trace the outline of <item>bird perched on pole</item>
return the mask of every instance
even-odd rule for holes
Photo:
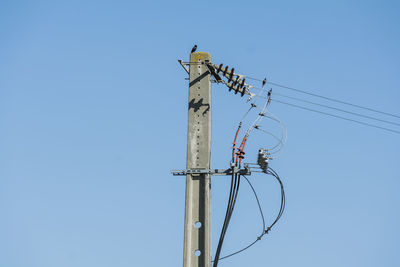
[[[195,44],[192,49],[191,52],[192,53],[194,53],[196,51],[197,47],[197,45]]]

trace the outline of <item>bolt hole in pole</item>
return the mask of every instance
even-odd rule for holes
[[[198,221],[195,223],[195,227],[199,229],[200,228],[202,227],[202,223],[199,221]]]
[[[199,257],[201,255],[201,251],[200,250],[196,250],[194,253],[195,256]]]

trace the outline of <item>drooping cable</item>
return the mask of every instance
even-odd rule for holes
[[[271,112],[266,110],[267,111],[264,113],[259,113],[264,115],[263,116],[280,124],[282,130],[281,134],[281,138],[278,143],[274,146],[265,149],[270,155],[274,154],[276,155],[269,157],[272,159],[277,158],[282,151],[286,142],[287,137],[286,126]],[[273,134],[263,129],[258,126],[255,126],[255,130],[256,129],[272,136]],[[279,148],[276,150],[274,149]]]
[[[255,240],[245,247],[237,251],[222,257],[218,260],[222,260],[240,253],[248,249],[261,240],[263,236],[269,233],[272,228],[273,227],[274,227],[281,217],[284,211],[286,203],[284,188],[283,184],[279,176],[276,172],[276,171],[269,167],[268,166],[268,170],[267,174],[272,175],[279,183],[281,191],[281,195],[280,208],[278,214],[274,220],[269,226],[265,228],[265,222],[264,217],[260,203],[254,188],[251,184],[247,177],[243,175],[243,176],[249,184],[252,189],[253,192],[257,201],[257,202],[263,222],[263,229],[262,233],[258,236],[256,240]]]

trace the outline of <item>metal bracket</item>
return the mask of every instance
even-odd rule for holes
[[[222,175],[229,176],[233,174],[247,175],[251,175],[251,172],[247,165],[245,165],[244,169],[238,169],[237,167],[226,169],[196,169],[176,170],[171,170],[171,173],[175,176],[184,176],[190,174],[202,174],[217,175],[221,176]]]
[[[210,64],[206,64],[207,68],[208,68],[215,79],[217,83],[221,82],[223,81],[221,77],[217,74],[215,69],[213,65],[209,63]]]
[[[183,68],[184,68],[187,73],[188,74],[189,74],[189,70],[186,66],[186,64],[183,64],[185,63],[181,60],[178,60],[178,61]]]

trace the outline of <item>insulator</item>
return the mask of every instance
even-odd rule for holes
[[[245,78],[243,78],[241,85],[241,87],[243,87],[245,83]]]
[[[232,80],[234,72],[234,68],[232,68],[231,71],[229,78],[229,80]]]
[[[266,81],[266,77],[262,82],[262,89],[265,85],[267,80]]]
[[[232,72],[230,72],[226,77],[229,83],[230,82],[232,81]]]
[[[236,79],[232,81],[234,86],[235,85],[238,83],[239,79],[239,77],[236,77]]]
[[[243,97],[247,89],[246,87],[243,87],[241,93],[241,97]]]
[[[229,67],[227,65],[224,70],[223,75],[225,76],[227,72]]]
[[[257,162],[261,169],[266,173],[268,168],[268,156],[264,151],[263,149],[259,149],[257,160]]]
[[[220,64],[218,68],[217,69],[217,73],[219,73],[222,69],[223,64]]]
[[[227,84],[227,85],[229,89],[230,92],[233,88],[233,85],[229,84]]]
[[[238,156],[242,155],[246,155],[244,154],[246,153],[238,148],[238,152],[237,150],[236,155],[240,155]]]

